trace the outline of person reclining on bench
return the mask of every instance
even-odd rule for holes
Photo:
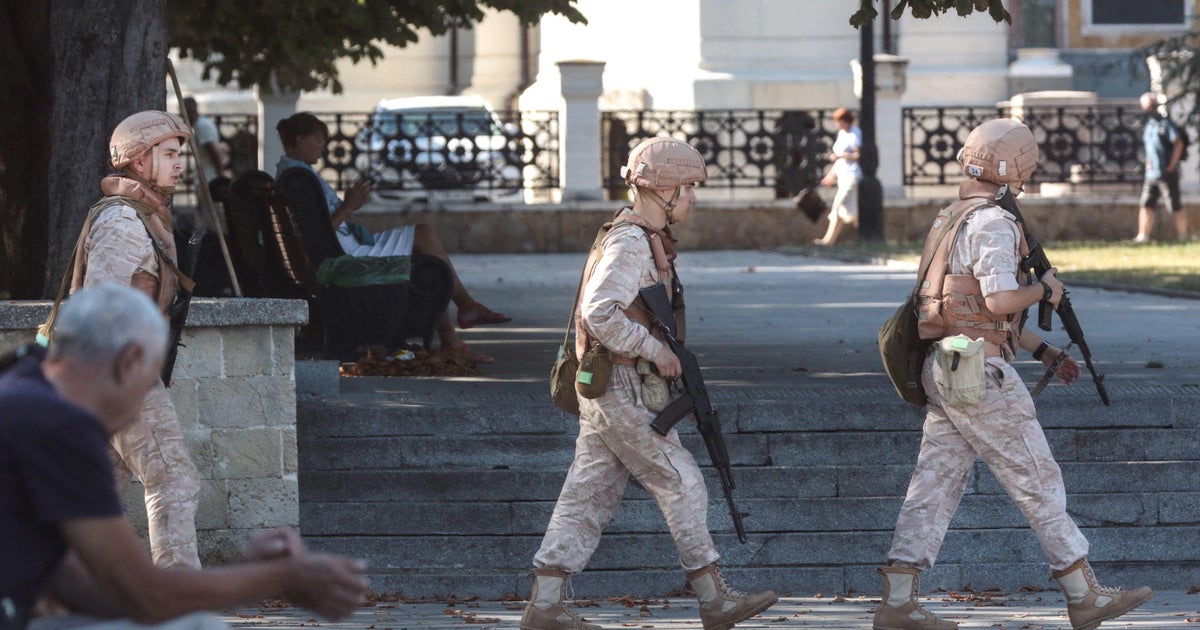
[[[276,179],[286,170],[295,167],[305,168],[313,172],[323,189],[339,243],[347,254],[360,257],[409,256],[414,253],[438,257],[450,265],[454,282],[452,299],[457,309],[457,326],[465,330],[477,325],[503,324],[512,320],[509,316],[491,310],[473,299],[460,280],[443,246],[432,229],[426,224],[404,225],[373,234],[362,226],[348,221],[350,215],[361,208],[369,198],[371,183],[364,179],[347,191],[343,201],[332,188],[312,167],[322,158],[329,135],[327,125],[311,113],[301,112],[279,122],[276,127],[286,153],[277,164]],[[475,352],[457,338],[448,310],[438,322],[437,333],[443,351],[460,352],[481,363],[493,363],[492,357]]]

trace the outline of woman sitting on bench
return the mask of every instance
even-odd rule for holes
[[[458,328],[466,329],[478,325],[502,324],[511,321],[509,317],[491,310],[474,300],[461,282],[443,246],[432,229],[426,224],[404,225],[373,234],[360,225],[351,223],[346,219],[365,204],[370,195],[370,182],[364,179],[348,190],[343,201],[332,188],[312,167],[322,158],[328,137],[328,126],[309,112],[301,112],[280,121],[277,128],[285,153],[277,165],[276,177],[292,167],[305,168],[313,172],[322,187],[339,243],[347,254],[361,257],[427,255],[439,257],[451,266],[454,282],[452,299],[457,309]],[[476,353],[457,338],[448,310],[438,322],[437,331],[442,350],[465,353],[477,362],[490,363],[494,361],[490,356]]]

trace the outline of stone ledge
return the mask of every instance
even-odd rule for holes
[[[224,327],[266,325],[305,325],[308,320],[308,304],[302,300],[251,298],[197,298],[192,301],[188,316],[187,327],[206,327],[217,326]],[[53,301],[0,301],[0,330],[31,330],[42,324],[48,316]]]

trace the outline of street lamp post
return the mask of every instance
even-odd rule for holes
[[[863,136],[863,146],[860,151],[860,165],[864,174],[859,186],[859,235],[864,241],[883,241],[883,190],[877,175],[878,153],[876,142],[876,122],[875,111],[876,93],[874,49],[873,20],[867,20],[860,27],[860,52],[859,63],[861,67],[860,126]]]

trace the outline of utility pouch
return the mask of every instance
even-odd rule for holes
[[[937,383],[947,403],[953,405],[975,405],[983,401],[986,391],[984,339],[971,339],[962,334],[944,338],[936,343],[936,361],[941,370],[941,382]]]
[[[612,361],[607,349],[601,344],[597,344],[589,348],[580,359],[575,386],[579,395],[588,399],[595,399],[607,392],[612,372]]]
[[[669,402],[669,390],[667,380],[657,373],[654,363],[640,358],[636,361],[636,370],[641,378],[641,391],[643,404],[648,410],[656,412],[662,411]]]
[[[559,408],[573,415],[579,415],[580,410],[574,382],[577,377],[579,362],[576,356],[574,344],[565,343],[560,347],[550,375],[550,382],[552,399]]]

